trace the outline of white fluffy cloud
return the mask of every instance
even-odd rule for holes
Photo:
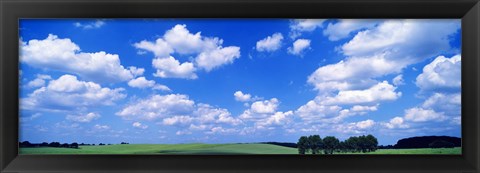
[[[216,124],[223,123],[233,125],[237,125],[242,123],[243,122],[239,119],[233,117],[230,112],[226,109],[219,108],[215,108],[207,104],[199,104],[198,103],[197,108],[193,114],[194,115],[196,116],[198,120],[197,121],[204,124],[205,123],[212,123]]]
[[[339,63],[326,65],[319,68],[308,77],[308,83],[314,85],[316,90],[325,91],[346,90],[350,89],[365,88],[366,86],[370,86],[376,82],[372,78],[381,76],[392,73],[397,73],[401,71],[402,67],[405,62],[398,62],[385,59],[385,54],[364,58],[350,58],[344,61],[340,61]]]
[[[451,50],[448,37],[458,31],[460,27],[460,21],[444,20],[388,20],[375,27],[358,32],[352,40],[341,46],[340,50],[347,58],[335,64],[330,64],[319,68],[309,76],[308,81],[310,84],[314,85],[317,90],[330,91],[363,88],[374,84],[374,78],[396,73],[400,73],[402,69],[411,64],[420,62],[432,57]]]
[[[111,129],[109,128],[111,127],[107,125],[103,125],[97,124],[93,126],[93,129],[97,131],[103,131]]]
[[[203,69],[207,72],[224,65],[231,64],[235,61],[233,60],[240,58],[240,47],[234,46],[223,47],[223,40],[216,37],[203,37],[200,32],[193,34],[186,27],[186,25],[175,25],[174,27],[166,31],[165,34],[154,42],[144,40],[133,45],[138,49],[153,52],[155,56],[152,63],[157,70],[153,76],[165,78],[174,78],[195,79],[199,77],[194,73],[198,69]],[[197,54],[193,61],[181,62],[172,56],[173,53],[177,53],[181,55],[190,55]]]
[[[149,88],[154,86],[155,85],[155,81],[151,80],[148,80],[144,77],[138,77],[138,78],[130,80],[128,83],[128,84],[130,87],[141,88]]]
[[[456,88],[460,89],[461,83],[461,55],[457,55],[450,58],[447,58],[443,56],[439,56],[429,64],[424,67],[422,74],[419,75],[416,80],[416,85],[423,90],[439,89],[446,88]]]
[[[101,117],[100,114],[91,112],[92,113],[90,113],[83,115],[68,115],[67,114],[66,119],[71,121],[83,123],[87,123],[97,119]]]
[[[437,110],[451,114],[456,114],[460,115],[461,103],[461,93],[455,93],[451,94],[443,93],[434,93],[428,98],[423,102],[422,107],[425,108],[430,108],[436,110]]]
[[[162,38],[158,38],[155,42],[155,43],[144,40],[140,42],[134,44],[134,47],[152,52],[155,56],[156,57],[160,58],[169,57],[171,53],[175,52],[174,51],[172,47]]]
[[[357,122],[355,124],[356,127],[360,129],[366,129],[371,127],[376,123],[372,120],[368,119],[368,120]]]
[[[380,21],[369,19],[341,19],[336,23],[329,23],[327,27],[323,32],[324,36],[328,36],[328,40],[335,41],[348,37],[352,32],[367,28],[370,28],[376,25]]]
[[[296,20],[292,20],[290,24],[290,36],[293,40],[294,39],[302,34],[302,32],[311,32],[318,28],[322,28],[323,27],[323,23],[327,20],[325,19],[294,19]]]
[[[405,84],[404,82],[403,75],[399,74],[401,75],[398,75],[392,79],[392,83],[397,86]]]
[[[297,39],[293,44],[293,46],[288,48],[288,53],[295,55],[301,55],[304,51],[305,50],[310,48],[310,43],[312,42],[308,39]]]
[[[370,88],[363,90],[351,90],[339,91],[335,97],[327,97],[322,103],[330,105],[339,104],[348,104],[371,103],[375,103],[383,101],[395,100],[401,96],[401,92],[395,92],[396,87],[391,85],[387,81],[383,81],[378,83]]]
[[[293,111],[289,111],[285,112],[276,112],[272,115],[264,119],[259,120],[256,124],[256,125],[258,129],[258,126],[264,127],[274,125],[284,125],[289,123],[290,120],[291,122],[291,118],[294,114]]]
[[[85,23],[83,24],[79,22],[74,23],[74,26],[79,28],[86,29],[96,29],[101,28],[104,24],[105,26],[105,22],[102,20],[96,20],[95,22]]]
[[[389,129],[402,128],[407,128],[410,126],[404,123],[404,119],[401,117],[395,117],[393,118],[388,122],[383,124],[383,125]]]
[[[47,75],[44,75],[38,74],[36,78],[34,80],[30,81],[27,83],[27,87],[32,88],[36,88],[45,86],[46,82],[46,80],[50,80],[52,79],[51,76]]]
[[[139,68],[132,66],[130,66],[129,69],[133,76],[135,77],[143,75],[143,74],[145,70],[144,68]]]
[[[253,113],[264,114],[274,113],[277,109],[279,103],[278,99],[274,98],[271,98],[273,99],[261,101],[257,101],[251,104],[251,110]]]
[[[147,129],[148,127],[148,125],[143,125],[143,124],[139,122],[135,122],[131,125],[135,128],[143,129]]]
[[[159,84],[157,84],[153,86],[153,89],[156,90],[167,91],[171,91],[171,90],[168,86]]]
[[[415,108],[412,108],[405,110],[405,120],[406,120],[414,122],[418,122],[435,121],[440,121],[445,120],[446,117],[445,117],[443,113],[435,112],[435,111],[431,109],[426,109],[417,107],[413,107]]]
[[[115,114],[125,119],[148,120],[154,120],[159,118],[170,117],[178,115],[188,114],[194,110],[194,101],[190,100],[187,95],[175,94],[171,94],[167,95],[155,95],[148,98],[129,105],[125,107]]]
[[[196,65],[200,68],[205,69],[206,72],[210,71],[215,68],[228,64],[233,64],[234,60],[240,58],[240,48],[235,46],[228,46],[230,47],[226,47],[222,48],[220,47],[214,50],[203,52],[198,55],[195,60]]]
[[[171,56],[167,58],[155,58],[152,63],[153,65],[157,70],[154,76],[164,78],[176,78],[195,79],[199,77],[195,74],[195,68],[193,64],[194,63],[188,62],[180,63],[180,62]]]
[[[307,122],[316,121],[326,118],[330,118],[337,115],[338,112],[343,109],[339,106],[335,105],[325,105],[320,103],[320,101],[316,100],[311,100],[306,104],[299,107],[295,113]]]
[[[139,88],[151,88],[155,90],[167,91],[171,91],[171,89],[167,86],[159,84],[155,84],[157,83],[153,80],[148,80],[144,77],[140,77],[133,79],[128,82],[128,84],[130,87]]]
[[[282,41],[284,38],[282,34],[280,33],[275,33],[271,36],[269,36],[261,40],[259,40],[256,44],[256,50],[260,52],[272,52],[277,50],[281,47],[282,43]]]
[[[189,116],[175,116],[171,117],[163,119],[162,123],[165,125],[174,125],[183,124],[183,125],[191,123],[194,118],[193,118]]]
[[[243,102],[247,102],[251,100],[252,97],[251,94],[249,94],[245,93],[245,94],[241,91],[236,91],[234,94],[235,100]]]
[[[449,43],[448,36],[457,32],[460,28],[460,20],[415,20],[388,20],[371,29],[367,29],[356,34],[352,40],[342,46],[343,53],[348,56],[370,56],[377,53],[390,52],[389,59],[393,59],[400,58],[417,62],[434,56],[451,49]]]
[[[22,42],[20,49],[20,61],[34,67],[44,69],[55,70],[64,72],[77,74],[77,75],[90,81],[99,82],[116,82],[127,81],[133,78],[133,75],[130,70],[126,69],[121,65],[119,57],[117,54],[111,54],[101,51],[102,52],[88,53],[80,52],[80,47],[67,38],[62,39],[55,35],[50,34],[45,40],[38,40],[34,39],[27,42]]]
[[[199,127],[208,125],[219,124],[237,125],[242,123],[240,120],[232,116],[228,110],[220,108],[216,108],[207,104],[201,104],[203,103],[196,104],[185,95],[175,94],[170,94],[168,95],[155,95],[147,99],[138,101],[125,107],[120,111],[115,114],[125,119],[142,120],[147,120],[152,121],[161,119],[161,124],[166,125],[182,125],[186,126],[189,125],[194,127],[197,131]]]
[[[359,112],[371,111],[375,111],[377,110],[379,105],[378,104],[376,105],[372,106],[368,106],[356,105],[354,106],[349,110]]]
[[[35,109],[58,110],[70,110],[74,108],[103,105],[113,105],[115,101],[121,100],[127,96],[121,92],[125,90],[121,88],[112,89],[108,88],[103,88],[98,84],[91,82],[79,81],[76,76],[68,75],[64,75],[55,80],[51,80],[47,86],[37,89],[26,97],[21,99],[21,108],[37,110]]]

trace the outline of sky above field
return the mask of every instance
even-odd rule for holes
[[[314,20],[266,19],[129,19],[21,19],[20,24],[20,77],[20,141],[40,142],[119,143],[224,143],[277,141],[282,142],[296,142],[301,135],[335,136],[342,140],[351,136],[372,134],[378,138],[380,144],[395,144],[397,140],[407,137],[431,135],[461,136],[461,21],[457,19],[428,20],[318,19]]]

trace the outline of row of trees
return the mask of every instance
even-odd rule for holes
[[[49,143],[45,142],[41,143],[30,143],[29,141],[19,142],[19,147],[25,148],[30,147],[47,147],[64,148],[74,148],[78,149],[79,148],[79,144],[75,142],[70,144],[66,143],[61,144],[60,142],[53,142]]]
[[[23,142],[19,142],[19,147],[25,148],[38,147],[46,147],[65,148],[74,148],[78,149],[80,145],[81,146],[95,146],[95,144],[87,144],[83,143],[79,144],[75,142],[74,142],[70,144],[66,143],[61,144],[60,142],[54,142],[46,143],[48,142],[38,143],[30,143],[29,141],[25,141]],[[107,145],[111,145],[113,144],[109,144],[99,143],[98,145],[102,146]],[[125,142],[121,142],[121,144],[130,144],[126,142]]]
[[[319,135],[312,135],[308,136],[301,136],[298,141],[297,146],[299,154],[305,154],[309,152],[313,154],[321,154],[321,150],[325,154],[332,154],[335,152],[363,152],[363,153],[375,151],[378,147],[378,142],[377,138],[372,135],[368,135],[356,136],[348,138],[344,141],[340,141],[340,140],[333,136],[328,136],[322,139]]]

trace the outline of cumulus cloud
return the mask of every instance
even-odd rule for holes
[[[274,125],[284,125],[289,123],[290,120],[291,122],[291,118],[294,114],[293,111],[288,111],[286,112],[276,112],[272,115],[264,119],[259,120],[256,124],[257,128],[260,126],[263,127]]]
[[[155,95],[147,99],[137,101],[125,107],[120,111],[115,114],[127,120],[147,120],[152,121],[161,119],[161,124],[166,125],[182,125],[186,126],[189,125],[197,127],[204,125],[222,124],[237,125],[242,123],[240,120],[232,116],[228,109],[218,108],[205,104],[200,103],[196,104],[185,95],[177,94],[171,94],[167,95]]]
[[[416,78],[416,85],[423,90],[427,90],[447,88],[456,88],[460,89],[461,83],[461,55],[456,55],[450,58],[447,58],[443,56],[439,56],[429,64],[428,64],[423,68],[423,72]]]
[[[435,111],[431,109],[426,109],[417,107],[413,107],[415,108],[412,108],[405,110],[405,120],[411,121],[414,122],[419,122],[436,121],[440,121],[445,120],[446,117],[445,117],[443,113],[435,112]]]
[[[294,39],[299,36],[304,32],[311,32],[318,28],[322,28],[323,27],[323,23],[327,20],[325,19],[294,19],[296,20],[292,20],[290,24],[290,36],[293,40]]]
[[[198,120],[197,121],[203,124],[206,123],[212,123],[216,124],[223,123],[233,125],[238,125],[242,123],[241,119],[234,118],[231,114],[227,109],[219,108],[214,108],[214,107],[207,104],[198,104],[196,109],[193,114],[194,115],[196,116]]]
[[[392,83],[396,86],[402,85],[406,84],[404,82],[403,75],[399,74],[401,75],[398,75],[392,79]]]
[[[339,106],[335,105],[326,105],[322,104],[319,100],[312,100],[308,102],[307,103],[307,104],[300,106],[295,113],[305,121],[307,122],[318,121],[322,119],[329,118],[336,116],[338,112],[343,109]]]
[[[333,104],[349,104],[370,103],[376,103],[380,101],[384,101],[395,100],[401,96],[401,92],[395,92],[396,87],[391,85],[387,81],[383,81],[378,83],[370,88],[363,90],[351,90],[339,91],[337,95],[333,97],[327,97],[323,103],[332,105]]]
[[[157,70],[154,76],[164,78],[174,78],[195,79],[199,77],[195,74],[195,70],[202,69],[208,72],[223,65],[232,64],[234,60],[240,58],[240,47],[232,46],[223,47],[223,40],[216,37],[205,37],[201,35],[201,32],[191,33],[186,27],[186,25],[175,25],[174,27],[166,31],[165,34],[154,42],[144,40],[133,45],[135,48],[155,53],[155,57],[152,63]],[[197,55],[192,61],[181,62],[170,55],[177,53],[180,55]]]
[[[457,113],[459,116],[461,109],[461,93],[459,92],[457,93],[451,93],[453,94],[445,93],[434,93],[423,102],[421,106],[424,108],[429,108],[456,115]]]
[[[324,35],[327,36],[330,41],[337,41],[341,39],[347,38],[352,32],[367,28],[371,28],[378,24],[379,20],[365,19],[340,19],[338,22],[334,23],[329,23],[325,30],[323,32]]]
[[[256,50],[260,52],[272,52],[277,50],[281,47],[283,38],[284,38],[282,34],[280,33],[275,33],[271,36],[269,36],[263,39],[258,41],[256,44]]]
[[[448,37],[458,31],[460,27],[460,20],[387,20],[382,23],[372,28],[359,32],[349,41],[340,47],[340,52],[344,54],[347,58],[337,63],[320,67],[308,77],[308,82],[313,85],[317,90],[328,91],[362,88],[372,85],[374,78],[384,76],[390,74],[400,73],[406,66],[423,61],[427,59],[452,50],[450,46]]]
[[[79,28],[86,29],[96,29],[100,28],[105,25],[105,22],[102,20],[96,20],[95,22],[83,23],[78,22],[74,23],[74,26]]]
[[[107,125],[103,125],[97,124],[93,126],[93,129],[97,131],[103,131],[111,129],[109,128],[111,127]]]
[[[173,125],[184,124],[182,125],[188,124],[192,122],[193,118],[189,116],[175,116],[171,117],[163,119],[162,123],[165,125]]]
[[[395,117],[393,118],[389,121],[390,122],[384,123],[382,124],[389,129],[402,128],[407,128],[410,126],[404,123],[404,119],[401,117]]]
[[[167,91],[171,91],[171,90],[168,86],[159,84],[155,84],[157,85],[154,85],[152,89],[156,90]]]
[[[295,55],[301,55],[304,51],[305,50],[310,48],[310,43],[312,42],[308,39],[298,39],[293,43],[293,47],[289,47],[288,49],[288,53]]]
[[[166,95],[154,95],[146,99],[138,101],[125,107],[115,114],[125,119],[146,120],[154,120],[159,118],[170,117],[178,115],[187,114],[193,111],[195,102],[189,99],[187,95],[175,94],[170,94]]]
[[[97,82],[116,82],[127,81],[133,78],[134,74],[130,70],[126,69],[121,65],[119,57],[117,54],[110,54],[102,51],[93,53],[80,52],[80,47],[67,38],[62,39],[55,35],[49,34],[47,38],[43,40],[38,40],[34,39],[27,42],[22,42],[20,49],[20,61],[34,67],[44,69],[60,71],[69,73],[73,73],[87,80]]]
[[[247,102],[251,100],[252,97],[251,94],[246,94],[245,92],[245,94],[241,91],[236,91],[234,94],[235,100],[243,102]]]
[[[269,100],[259,101],[257,101],[253,103],[252,102],[251,109],[253,113],[263,114],[274,113],[277,109],[279,102],[277,98],[273,98]]]
[[[148,80],[144,77],[138,77],[138,78],[130,80],[128,83],[128,84],[130,87],[141,88],[149,88],[154,86],[155,85],[155,81],[151,80]]]
[[[139,122],[135,122],[131,125],[135,128],[142,129],[147,129],[148,127],[148,125],[143,125],[143,124]]]
[[[217,68],[223,65],[230,64],[232,64],[234,60],[240,58],[240,48],[235,46],[231,46],[227,47],[223,47],[225,48],[220,47],[213,50],[208,51],[200,53],[196,58],[195,61],[196,64],[199,68],[204,69],[208,72],[215,68]]]
[[[153,90],[170,91],[172,90],[168,87],[169,86],[159,84],[155,84],[157,83],[153,80],[148,80],[144,77],[140,77],[133,79],[128,82],[128,84],[130,87],[137,88],[152,88]]]
[[[155,42],[151,42],[144,40],[140,42],[132,44],[135,48],[144,50],[152,52],[155,56],[155,57],[159,57],[161,58],[170,56],[170,54],[174,52],[173,48],[162,38],[158,38]]]
[[[91,112],[90,113],[83,115],[68,115],[67,114],[66,119],[71,121],[83,123],[87,123],[97,119],[101,117],[100,114]]]
[[[46,82],[46,80],[50,80],[52,79],[51,76],[47,75],[37,74],[35,79],[31,81],[30,80],[27,84],[27,87],[32,88],[36,88],[45,86]]]
[[[22,98],[20,104],[23,109],[36,110],[40,109],[51,110],[70,110],[74,108],[78,108],[102,105],[113,105],[117,101],[126,97],[126,94],[123,94],[124,88],[118,88],[113,89],[107,88],[103,88],[98,84],[91,82],[79,81],[76,76],[68,75],[64,75],[55,80],[51,80],[47,86],[37,89],[30,94],[26,98]]]
[[[158,58],[154,59],[152,63],[153,65],[157,70],[154,76],[164,78],[176,78],[195,79],[199,77],[195,74],[195,68],[193,64],[194,63],[188,62],[181,63],[172,56],[171,56],[167,58]]]
[[[358,112],[371,111],[375,111],[377,110],[379,105],[377,104],[378,105],[371,106],[367,106],[357,105],[353,106],[350,110]]]
[[[143,75],[143,74],[145,70],[144,68],[139,68],[132,66],[131,65],[128,69],[130,70],[131,74],[135,77]]]

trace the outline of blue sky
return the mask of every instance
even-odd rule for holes
[[[21,19],[20,27],[20,141],[41,142],[47,141],[97,143],[192,143],[263,142],[267,141],[296,142],[301,135],[336,136],[342,140],[351,136],[374,134],[381,144],[394,144],[401,138],[426,135],[444,135],[461,137],[460,115],[461,53],[461,31],[459,19],[414,20],[330,19],[100,19]]]

